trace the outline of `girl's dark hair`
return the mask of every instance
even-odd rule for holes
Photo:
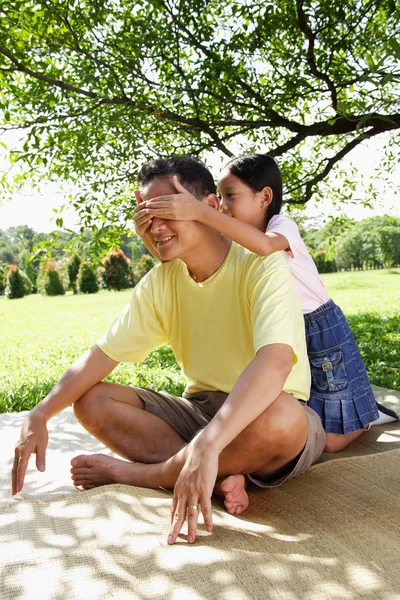
[[[197,158],[185,155],[173,156],[167,159],[161,158],[151,160],[144,164],[140,170],[138,176],[139,184],[143,187],[147,185],[157,177],[178,175],[181,184],[185,187],[197,198],[201,200],[210,193],[216,194],[216,188],[214,180],[210,172],[204,163]]]
[[[228,169],[231,173],[250,187],[254,192],[258,192],[267,186],[271,188],[273,193],[273,198],[267,210],[267,222],[275,215],[279,214],[282,206],[283,194],[281,172],[275,160],[268,154],[251,154],[232,158],[223,168]]]

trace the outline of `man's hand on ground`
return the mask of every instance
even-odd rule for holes
[[[16,494],[22,490],[29,459],[32,454],[36,453],[36,466],[39,471],[45,471],[45,466],[46,452],[48,441],[48,433],[45,419],[40,415],[32,411],[27,417],[21,430],[20,437],[15,448],[14,460],[12,472],[12,495]]]
[[[218,469],[218,454],[201,452],[194,447],[190,452],[174,487],[174,496],[171,511],[171,528],[168,537],[168,544],[174,544],[187,517],[188,521],[188,543],[195,542],[199,513],[200,509],[203,514],[206,530],[211,532],[213,527],[211,498],[216,481]]]

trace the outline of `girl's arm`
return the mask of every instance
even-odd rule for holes
[[[275,233],[267,233],[260,230],[252,225],[229,216],[216,210],[209,206],[202,203],[199,221],[218,231],[218,232],[236,242],[255,253],[262,256],[267,256],[275,252],[288,249],[289,245],[288,241],[285,236]]]
[[[289,243],[285,236],[275,233],[266,233],[249,224],[219,212],[210,206],[198,200],[180,184],[175,176],[172,180],[179,193],[157,198],[144,203],[148,215],[166,219],[181,220],[196,220],[203,223],[255,253],[262,256],[267,256],[277,251],[288,249]]]

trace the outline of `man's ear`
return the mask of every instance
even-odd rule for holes
[[[266,186],[261,190],[262,197],[261,202],[261,206],[263,209],[267,209],[267,208],[271,203],[273,199],[273,192],[271,188],[272,187]]]
[[[217,209],[215,210],[219,210],[219,202],[218,198],[216,194],[209,194],[203,198],[202,202],[206,203],[207,204],[211,207]]]

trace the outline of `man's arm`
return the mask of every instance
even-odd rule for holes
[[[240,376],[224,404],[203,431],[197,442],[202,449],[211,449],[219,454],[234,439],[251,423],[266,410],[281,393],[286,380],[292,368],[292,348],[285,344],[271,344],[260,349],[256,356],[249,364]]]
[[[240,376],[224,404],[206,427],[187,447],[187,458],[174,488],[174,499],[172,507],[172,514],[179,514],[180,518],[175,520],[169,534],[168,543],[174,543],[183,525],[189,505],[201,505],[205,525],[208,531],[212,531],[211,497],[215,484],[218,467],[218,458],[223,449],[271,405],[280,394],[292,367],[292,348],[285,344],[273,344],[262,347]],[[197,526],[197,520],[190,519],[188,535],[194,542]]]
[[[46,398],[35,407],[25,419],[15,450],[14,463],[12,473],[12,494],[14,495],[22,490],[29,459],[31,454],[36,453],[36,465],[39,471],[45,471],[45,458],[48,439],[47,424],[48,420],[76,401],[88,390],[107,376],[119,363],[108,357],[96,344],[70,366]]]

